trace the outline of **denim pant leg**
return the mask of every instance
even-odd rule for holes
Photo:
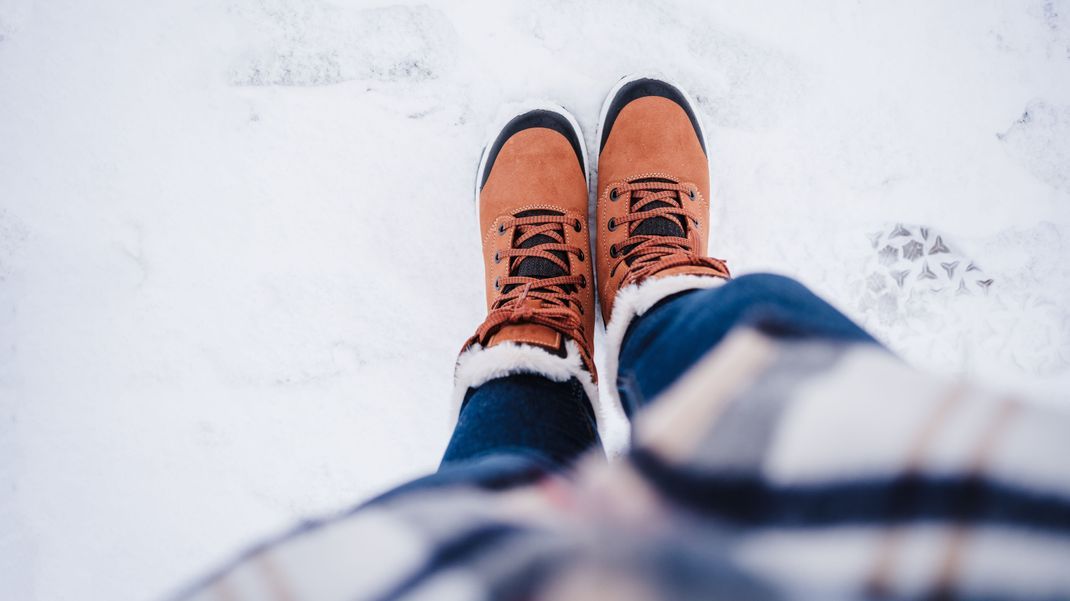
[[[538,375],[520,374],[492,380],[467,392],[453,433],[439,469],[494,455],[518,455],[551,465],[564,466],[588,449],[600,445],[593,409],[581,383],[574,378],[566,382],[556,382]]]
[[[717,288],[687,291],[662,300],[630,325],[621,346],[617,384],[625,410],[630,416],[663,391],[708,351],[718,344],[731,329],[738,325],[751,325],[774,337],[824,339],[879,344],[874,338],[800,283],[787,277],[769,274],[755,274],[738,277]]]

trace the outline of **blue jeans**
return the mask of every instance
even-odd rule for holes
[[[878,344],[876,340],[838,311],[793,279],[767,274],[741,276],[717,288],[686,291],[662,300],[630,325],[620,350],[618,382],[600,384],[618,386],[625,411],[630,417],[656,397],[738,325],[752,326],[774,337],[824,339]],[[440,470],[489,458],[519,455],[550,467],[565,466],[588,449],[600,446],[592,405],[578,381],[556,382],[536,375],[516,375],[494,380],[467,391],[453,435],[443,458]]]

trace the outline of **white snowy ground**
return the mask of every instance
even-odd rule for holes
[[[1023,386],[1049,399],[1070,387],[1070,277],[1067,266],[1070,225],[1070,1],[962,2],[655,3],[650,1],[386,3],[315,0],[138,1],[0,0],[0,584],[5,599],[142,599],[159,597],[248,543],[302,518],[340,509],[384,488],[433,469],[444,444],[453,359],[482,316],[481,274],[470,192],[479,147],[505,104],[529,98],[554,99],[575,112],[591,140],[602,96],[622,74],[656,68],[691,89],[709,129],[716,190],[713,250],[739,273],[768,269],[795,275],[872,329],[910,361],[945,374],[969,373],[998,386]]]

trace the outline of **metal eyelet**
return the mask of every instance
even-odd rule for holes
[[[580,262],[582,262],[585,260],[585,256],[582,250],[578,253],[578,257],[577,257]]]
[[[496,290],[500,290],[501,286],[500,281],[500,277],[495,279],[494,283],[494,287]]]
[[[574,226],[573,226],[575,231],[577,232],[581,232],[582,228],[582,223],[580,220],[576,220]]]
[[[499,251],[496,251],[494,257],[494,261],[496,264],[501,262],[501,258],[500,253]]]
[[[688,198],[689,196],[690,200],[695,200],[697,195],[695,189],[689,189],[688,194]]]
[[[610,218],[607,224],[607,227],[609,231],[613,231],[617,228],[614,218]]]
[[[609,197],[611,201],[616,202],[619,198],[619,190],[616,188],[612,188],[609,193]]]
[[[581,288],[585,288],[587,287],[587,283],[586,276],[581,274],[581,278],[582,278],[580,285]]]
[[[504,235],[506,233],[506,229],[504,223],[499,225],[498,232],[500,235]]]
[[[609,251],[611,258],[617,258],[619,254],[615,245],[611,245],[610,247],[610,251]]]

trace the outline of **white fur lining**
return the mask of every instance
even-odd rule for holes
[[[488,348],[475,344],[460,355],[456,364],[454,388],[452,397],[451,426],[455,425],[465,394],[469,388],[477,387],[493,379],[523,373],[540,375],[558,382],[565,382],[574,377],[579,380],[596,411],[599,400],[597,387],[588,371],[583,364],[577,343],[566,339],[566,357],[560,357],[536,346],[506,342]]]
[[[713,288],[726,283],[725,279],[713,276],[685,275],[678,275],[649,279],[637,285],[628,286],[617,293],[609,322],[606,327],[606,333],[602,365],[598,367],[604,384],[602,388],[605,399],[598,404],[599,417],[603,416],[605,411],[612,411],[624,420],[624,414],[616,383],[617,379],[619,355],[624,336],[631,322],[637,317],[641,316],[658,302],[671,295],[688,290]]]

